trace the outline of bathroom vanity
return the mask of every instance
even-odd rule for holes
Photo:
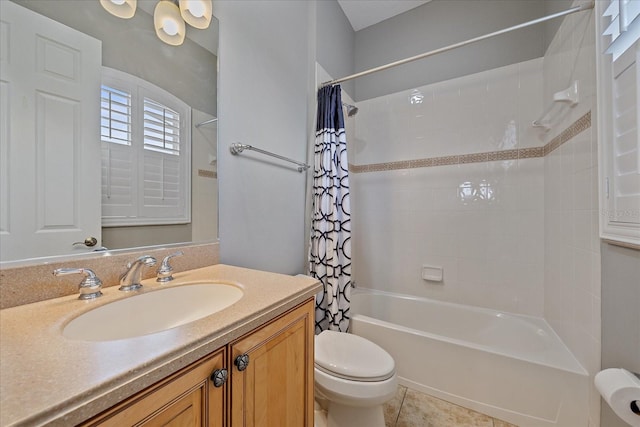
[[[313,426],[313,365],[314,295],[320,290],[317,280],[302,276],[294,277],[217,264],[213,266],[176,274],[174,283],[162,286],[151,279],[143,281],[143,294],[163,289],[213,281],[235,285],[243,291],[242,298],[227,308],[189,323],[155,333],[118,340],[94,341],[69,339],[63,335],[64,328],[72,320],[103,305],[131,297],[113,287],[103,289],[104,296],[92,301],[81,301],[71,296],[0,310],[2,344],[0,348],[1,426],[26,425],[71,425],[94,426],[155,425],[204,426]]]

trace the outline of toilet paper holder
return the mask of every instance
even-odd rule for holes
[[[630,406],[631,411],[636,414],[640,416],[640,400],[633,400],[635,401],[631,401]],[[640,374],[639,374],[635,372],[627,371],[634,375],[640,380]]]
[[[594,380],[596,388],[602,396],[604,400],[618,417],[633,427],[640,427],[640,375],[619,368],[608,368],[597,373]]]

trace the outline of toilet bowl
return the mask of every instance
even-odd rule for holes
[[[326,411],[326,426],[331,427],[384,427],[383,404],[395,396],[397,385],[394,360],[385,350],[368,340],[355,335],[331,331],[324,331],[315,337],[315,385],[316,399]]]

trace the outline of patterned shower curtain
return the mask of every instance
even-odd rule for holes
[[[310,242],[310,275],[321,281],[324,289],[316,297],[315,329],[317,334],[326,329],[347,332],[349,325],[350,311],[351,269],[351,249],[350,202],[347,153],[340,85],[322,87],[318,92],[318,101],[312,197],[312,212]]]

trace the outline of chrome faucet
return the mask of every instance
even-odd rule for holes
[[[154,266],[156,263],[156,259],[151,256],[145,255],[132,262],[127,264],[127,270],[120,278],[120,286],[119,290],[124,291],[131,291],[139,289],[143,286],[139,283],[142,279],[142,266]]]
[[[173,269],[169,262],[171,258],[184,255],[183,251],[178,251],[165,257],[157,271],[157,276],[156,281],[161,283],[165,283],[173,280],[174,279],[172,275]]]
[[[85,300],[95,299],[96,298],[102,296],[101,288],[102,286],[102,282],[91,269],[83,268],[60,268],[53,271],[53,276],[63,276],[73,274],[83,274],[85,276],[79,285],[79,290],[80,294],[78,299]]]

